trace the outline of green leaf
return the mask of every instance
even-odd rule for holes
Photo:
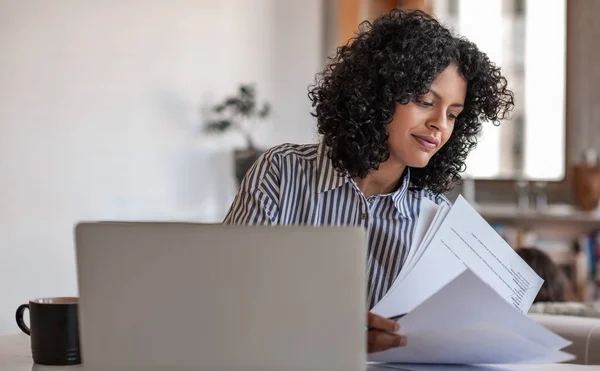
[[[231,127],[233,123],[229,120],[216,120],[214,121],[208,122],[205,127],[205,130],[211,132],[221,132],[225,131]]]
[[[253,85],[248,84],[244,84],[240,86],[239,91],[240,89],[240,94],[244,97],[254,97],[255,90]]]
[[[236,116],[242,116],[248,118],[255,118],[253,117],[264,118],[270,113],[270,107],[268,103],[265,103],[259,111],[255,96],[255,84],[239,84],[237,95],[228,96],[219,104],[213,107],[214,112],[223,116],[227,116],[229,119],[234,120]],[[232,124],[232,122],[224,123],[229,120],[217,120],[209,124],[212,131],[213,130],[227,130]]]
[[[235,109],[239,109],[240,105],[241,107],[242,102],[239,98],[231,97],[226,99],[224,105],[234,107]]]

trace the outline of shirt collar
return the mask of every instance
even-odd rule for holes
[[[317,193],[323,193],[338,188],[350,181],[349,177],[343,175],[334,169],[330,159],[327,155],[329,151],[324,142],[320,142],[318,146],[317,153],[316,171],[317,177]],[[381,197],[391,196],[392,199],[397,210],[403,215],[407,214],[406,212],[407,208],[405,204],[407,201],[407,195],[410,183],[410,168],[407,167],[403,176],[402,181],[397,190],[390,194],[378,196]]]
[[[320,193],[326,192],[342,186],[349,181],[349,177],[343,175],[334,168],[328,155],[329,150],[326,146],[324,142],[320,142],[317,151],[317,164],[316,168],[317,174],[317,192]]]
[[[392,194],[392,198],[395,206],[400,213],[401,214],[407,216],[412,215],[407,211],[409,210],[406,204],[408,199],[407,195],[410,184],[410,167],[407,166],[403,175],[401,184],[396,191]]]

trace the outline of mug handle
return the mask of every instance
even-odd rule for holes
[[[25,323],[23,319],[24,310],[29,308],[29,304],[23,304],[18,307],[18,308],[15,315],[17,324],[20,329],[26,334],[31,336],[31,332],[30,329]]]

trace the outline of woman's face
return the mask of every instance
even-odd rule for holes
[[[387,128],[389,134],[388,145],[390,156],[388,161],[412,167],[420,168],[426,166],[433,155],[445,145],[452,133],[457,116],[462,112],[468,84],[455,65],[451,64],[432,82],[429,92],[421,97],[415,102],[397,105],[392,120]]]

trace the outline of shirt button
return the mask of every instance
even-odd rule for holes
[[[363,220],[367,219],[367,213],[362,213],[361,215],[361,219]]]

